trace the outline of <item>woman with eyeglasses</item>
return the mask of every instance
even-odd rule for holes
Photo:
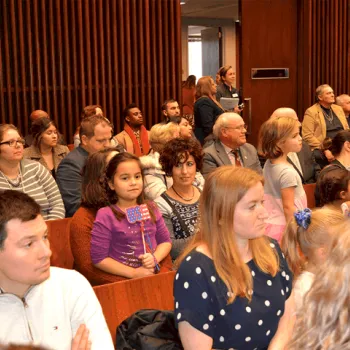
[[[62,159],[69,153],[68,147],[63,145],[58,144],[59,133],[54,122],[48,118],[44,117],[36,120],[32,123],[31,132],[33,139],[33,145],[24,150],[24,158],[34,160],[39,162],[50,171],[51,175],[55,178],[57,168]]]
[[[38,162],[26,159],[23,159],[23,150],[25,141],[21,136],[17,128],[11,124],[0,124],[0,191],[9,189],[24,192],[31,196],[41,207],[41,214],[45,220],[51,220],[65,218],[65,208],[59,190],[55,181],[46,168]]]

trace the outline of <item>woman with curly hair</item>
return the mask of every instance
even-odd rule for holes
[[[171,176],[173,180],[172,186],[159,197],[155,200],[162,214],[173,243],[171,253],[172,259],[176,259],[195,232],[197,221],[199,200],[202,188],[195,186],[193,183],[195,179],[197,169],[201,168],[203,156],[202,149],[199,143],[195,140],[191,140],[174,139],[165,145],[160,157],[160,163],[167,176]]]
[[[350,288],[350,229],[349,222],[345,222],[333,227],[334,233],[334,241],[328,246],[331,253],[325,261],[316,272],[314,280],[310,290],[306,295],[304,300],[303,311],[297,318],[292,339],[288,349],[291,350],[344,350],[350,348],[350,314],[349,310]]]

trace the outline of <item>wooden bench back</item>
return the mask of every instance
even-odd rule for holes
[[[308,208],[312,209],[316,207],[315,197],[314,192],[315,194],[316,183],[311,183],[313,184],[307,184],[303,185],[303,187],[307,197],[307,204]]]
[[[45,222],[48,227],[50,246],[52,253],[51,262],[51,266],[59,267],[69,269],[73,269],[73,265],[74,261],[73,256],[71,251],[70,240],[70,231],[69,227],[71,218],[65,218],[67,219],[50,220]]]
[[[114,343],[116,342],[116,329],[120,323],[137,311],[141,309],[149,309],[174,310],[173,289],[175,271],[174,271],[147,277],[123,281],[94,287],[94,290],[101,304],[105,318],[112,336]]]

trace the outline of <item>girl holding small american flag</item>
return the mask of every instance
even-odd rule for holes
[[[129,278],[136,278],[155,274],[159,269],[159,264],[169,253],[171,249],[171,239],[161,214],[154,203],[144,201],[143,188],[143,176],[140,162],[138,157],[125,152],[118,154],[111,159],[106,170],[105,181],[105,188],[109,203],[109,206],[102,208],[98,210],[91,235],[91,256],[93,264],[98,268],[106,272]]]

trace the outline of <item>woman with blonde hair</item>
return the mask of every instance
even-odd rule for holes
[[[344,350],[350,348],[350,314],[349,310],[350,288],[350,226],[348,220],[337,225],[332,228],[334,240],[330,244],[328,257],[320,267],[315,275],[314,281],[309,292],[305,296],[302,314],[298,316],[290,345],[288,346],[288,350]]]
[[[284,234],[282,242],[282,249],[285,255],[286,259],[296,281],[293,290],[295,300],[296,312],[304,312],[303,305],[303,298],[310,288],[313,282],[315,274],[320,264],[324,262],[329,252],[329,246],[333,238],[333,234],[332,227],[346,220],[340,211],[328,209],[320,209],[313,211],[306,209],[295,213],[294,218],[289,223]]]
[[[298,173],[290,163],[287,158],[290,152],[299,153],[302,147],[302,139],[299,133],[300,121],[287,117],[281,117],[274,119],[270,119],[263,124],[260,131],[262,152],[265,156],[267,160],[264,166],[263,173],[265,180],[264,190],[265,192],[265,205],[269,215],[267,222],[266,234],[280,242],[286,225],[293,216],[294,212],[299,209],[303,209],[307,207],[307,201],[305,192],[303,188],[302,181]]]
[[[180,134],[180,125],[174,122],[170,122],[166,124],[159,123],[153,126],[150,131],[149,138],[151,149],[148,155],[140,157],[141,162],[144,175],[144,192],[147,199],[154,200],[173,185],[173,181],[171,177],[166,176],[159,161],[160,155],[164,148],[166,143],[174,139],[179,138]],[[202,188],[204,184],[204,178],[198,171],[195,178],[194,185]]]
[[[199,212],[200,219],[198,231],[176,263],[179,267],[174,282],[175,318],[184,349],[255,349],[283,349],[290,336],[294,320],[294,305],[291,296],[292,275],[277,243],[265,236],[265,221],[267,214],[263,206],[264,193],[262,176],[250,169],[240,167],[224,166],[217,169],[208,176],[200,199]]]
[[[219,102],[217,102],[215,97],[217,86],[213,80],[210,76],[204,76],[198,80],[196,87],[196,101],[194,105],[195,131],[195,135],[202,144],[206,141],[212,139],[212,132],[213,126],[218,116],[225,112]]]

